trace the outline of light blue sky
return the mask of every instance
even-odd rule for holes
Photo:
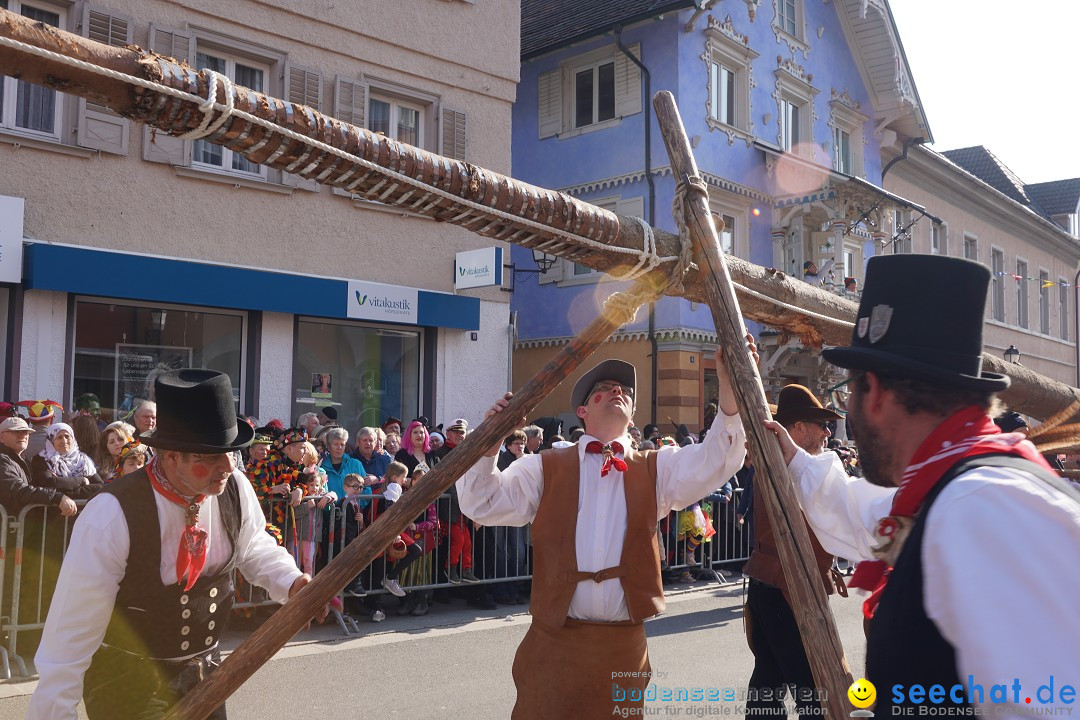
[[[1080,11],[1079,0],[1028,0],[1019,3],[1000,0],[889,0],[935,140],[933,148],[939,151],[983,144],[1027,183],[1080,177]]]

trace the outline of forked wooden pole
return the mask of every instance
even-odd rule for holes
[[[763,503],[773,528],[794,614],[818,689],[826,691],[822,703],[832,718],[841,718],[848,714],[846,692],[852,681],[851,675],[820,578],[805,523],[777,441],[763,426],[764,421],[771,418],[758,371],[744,350],[746,332],[735,291],[723,257],[708,202],[708,194],[700,177],[673,95],[665,91],[654,95],[653,103],[676,181],[682,180],[686,186],[685,221],[695,248],[696,259],[705,277],[706,293],[745,428],[756,467],[755,484],[756,499]]]
[[[486,420],[415,486],[316,575],[313,581],[279,610],[224,660],[220,668],[179,701],[165,716],[165,720],[203,720],[261,667],[324,606],[390,545],[399,534],[487,451],[504,440],[541,401],[620,327],[631,321],[638,307],[659,297],[663,290],[644,277],[627,294],[618,294],[608,299],[600,316],[588,326],[514,396],[504,411]]]

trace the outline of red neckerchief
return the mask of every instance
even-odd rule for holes
[[[875,532],[881,543],[874,551],[880,560],[859,562],[849,587],[871,590],[871,594],[864,603],[863,612],[867,619],[872,618],[888,580],[892,567],[926,497],[948,470],[965,459],[986,454],[1007,454],[1023,458],[1049,469],[1048,463],[1021,433],[1002,433],[981,407],[973,406],[957,412],[938,425],[920,446],[905,469],[891,507],[890,515],[880,521]]]
[[[603,463],[601,471],[601,477],[607,476],[612,467],[619,472],[624,472],[628,469],[625,461],[619,458],[614,457],[614,453],[622,454],[624,450],[620,442],[616,441],[609,444],[604,444],[599,441],[594,440],[589,442],[586,447],[586,452],[591,453],[598,453],[603,455]]]
[[[169,501],[184,507],[186,520],[185,529],[180,540],[176,564],[178,584],[183,584],[186,575],[187,580],[184,591],[190,590],[196,582],[206,562],[208,546],[208,534],[206,530],[197,526],[200,505],[206,496],[198,495],[190,499],[184,497],[174,489],[158,466],[157,457],[153,457],[148,467],[148,475],[154,490]]]

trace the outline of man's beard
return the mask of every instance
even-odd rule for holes
[[[854,441],[858,450],[859,463],[862,469],[864,478],[871,483],[883,487],[895,487],[895,483],[889,479],[890,468],[894,465],[893,453],[882,434],[864,422],[861,411],[861,397],[857,400],[853,397],[848,409],[848,424]]]

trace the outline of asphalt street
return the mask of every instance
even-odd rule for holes
[[[522,604],[491,611],[474,610],[457,600],[451,605],[436,605],[429,616],[400,618],[393,614],[380,624],[359,620],[360,634],[346,638],[335,625],[318,626],[298,636],[238,691],[227,704],[230,720],[264,720],[268,718],[469,718],[475,720],[505,720],[510,714],[515,695],[510,670],[517,644],[525,634],[530,618]],[[651,660],[658,686],[744,689],[752,670],[752,657],[746,646],[742,620],[742,584],[736,581],[723,588],[713,583],[669,588],[668,612],[647,622]],[[854,677],[862,674],[865,646],[861,628],[860,599],[832,597],[831,605]],[[34,682],[0,683],[0,718],[23,718]],[[659,702],[650,704],[661,717],[700,717],[718,703]],[[227,644],[233,647],[245,634],[231,632]]]

